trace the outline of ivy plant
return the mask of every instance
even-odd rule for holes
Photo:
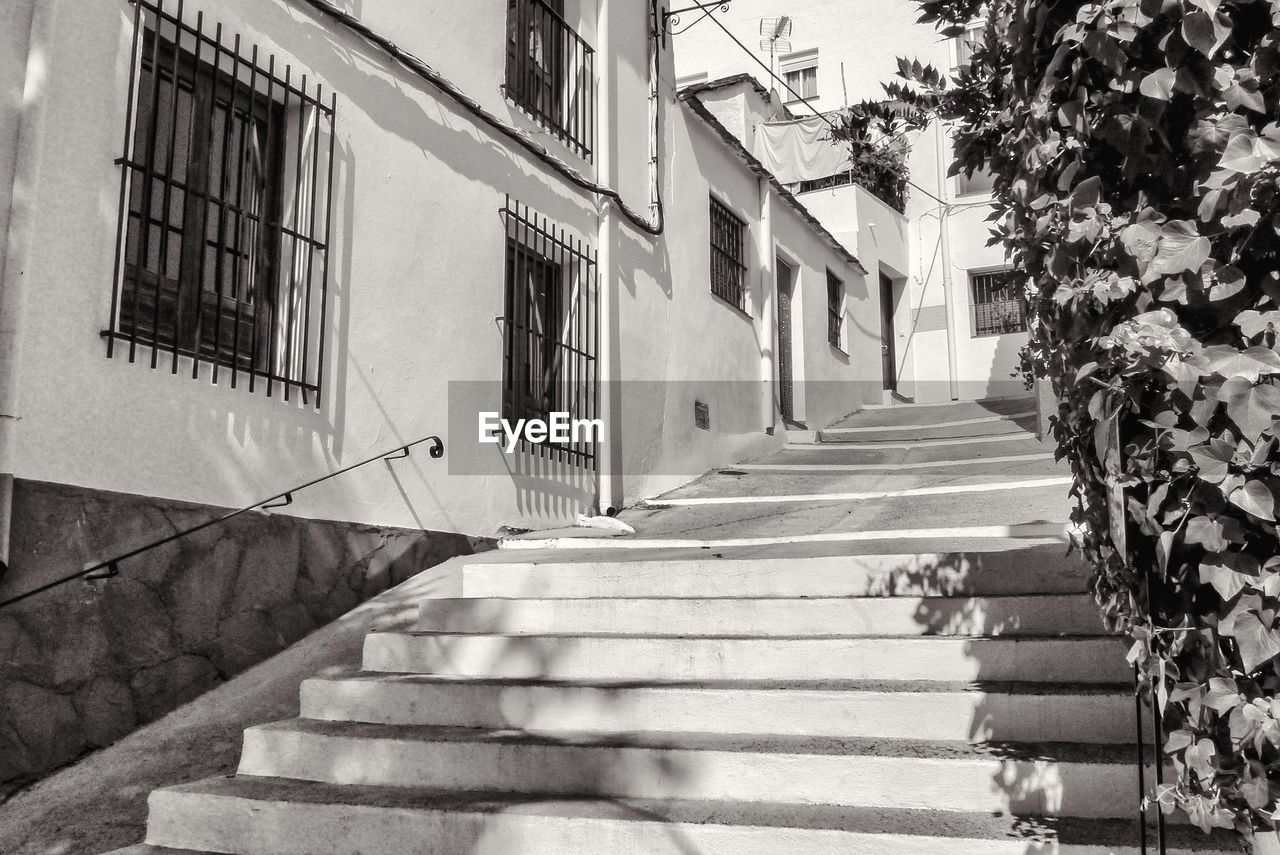
[[[1052,425],[1058,457],[1071,463],[1078,544],[1095,567],[1092,587],[1109,622],[1132,636],[1131,659],[1150,682],[1167,731],[1163,753],[1177,772],[1158,797],[1164,811],[1182,810],[1201,829],[1235,828],[1246,837],[1276,826],[1280,780],[1280,547],[1277,540],[1280,416],[1280,262],[1280,0],[990,0],[917,0],[922,16],[947,37],[962,36],[972,21],[986,21],[968,64],[952,74],[902,59],[899,80],[885,85],[891,101],[859,105],[892,133],[941,119],[954,130],[953,174],[989,169],[995,177],[992,236],[1026,274],[1030,335],[1023,362],[1052,387],[1060,403]]]

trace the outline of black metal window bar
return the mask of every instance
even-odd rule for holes
[[[564,20],[564,0],[507,0],[507,33],[506,93],[518,106],[527,111],[573,151],[585,159],[591,160],[594,136],[594,50]]]
[[[278,390],[287,401],[293,391],[319,406],[325,338],[336,100],[287,64],[280,72],[275,57],[261,58],[257,44],[246,51],[238,34],[228,41],[219,22],[210,32],[201,11],[193,24],[184,19],[182,0],[170,11],[163,0],[134,0],[135,31],[127,127],[122,158],[119,227],[110,327],[105,332],[108,358],[120,351],[133,363],[145,347],[154,370],[167,350],[171,372],[177,374],[181,358],[190,358],[192,378],[198,377],[201,363],[210,363],[213,383],[225,372],[233,388],[246,377],[251,391],[261,383],[270,397]]]
[[[710,201],[710,265],[711,289],[714,294],[742,311],[746,312],[746,302],[744,246],[745,223],[734,215],[728,208],[712,197]]]
[[[971,274],[972,306],[972,329],[975,337],[1017,333],[1026,330],[1024,303],[1021,291],[1026,277],[1020,270],[1011,269],[983,273]]]
[[[551,419],[555,413],[584,424],[600,418],[596,357],[599,345],[596,256],[593,249],[508,196],[502,211],[505,224],[505,293],[502,416],[513,423],[518,419]],[[548,441],[525,446],[543,457],[595,465],[597,434],[585,427],[567,441]]]
[[[842,341],[844,283],[828,269],[827,274],[827,288],[828,336],[829,344],[841,349]]]

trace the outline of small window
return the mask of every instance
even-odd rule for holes
[[[803,99],[809,99],[816,98],[818,93],[817,86],[817,65],[784,71],[784,79],[789,91],[785,94],[785,100],[789,102],[799,100],[796,96]]]
[[[963,35],[957,36],[955,40],[956,50],[956,70],[967,67],[973,54],[983,43],[986,21],[980,20],[968,25]]]
[[[1018,333],[1027,330],[1022,290],[1026,277],[1022,271],[1014,269],[970,274],[972,306],[973,336],[978,337]]]
[[[593,251],[526,207],[508,198],[506,205],[504,346],[502,416],[513,423],[518,419],[552,420],[553,414],[564,414],[575,420],[597,419],[598,395],[595,362],[597,340],[595,262]],[[567,459],[594,460],[594,452],[589,438],[580,435],[566,443],[549,440],[538,444],[538,452]]]
[[[989,193],[994,189],[995,175],[989,171],[982,168],[974,172],[972,176],[967,176],[962,173],[956,177],[957,185],[957,195],[967,195],[985,193]]]
[[[828,269],[827,277],[828,342],[838,349],[843,350],[842,341],[844,310],[844,283]]]
[[[712,293],[744,312],[746,308],[744,245],[745,224],[714,197],[710,201],[710,269]]]
[[[511,99],[576,153],[589,160],[592,155],[592,137],[594,78],[594,51],[565,21],[565,0],[507,0],[507,44],[505,93]]]
[[[817,48],[808,48],[782,55],[778,59],[778,65],[788,91],[783,96],[786,102],[795,102],[801,99],[809,100],[818,97],[817,71],[819,54]]]
[[[110,329],[104,331],[110,356],[126,347],[131,362],[139,345],[150,348],[153,369],[161,352],[168,352],[174,373],[180,356],[193,359],[192,376],[198,376],[201,361],[211,363],[213,381],[228,367],[233,387],[240,373],[247,374],[251,391],[257,378],[265,378],[268,395],[277,383],[288,400],[291,388],[318,396],[321,372],[334,107],[304,75],[276,73],[276,60],[255,63],[200,27],[194,27],[147,3],[140,3],[131,125],[120,164],[126,171],[121,204],[120,251]]]

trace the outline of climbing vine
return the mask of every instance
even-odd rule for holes
[[[956,147],[952,175],[986,168],[996,175],[992,235],[1026,274],[1030,332],[1025,364],[1053,388],[1061,404],[1052,425],[1058,453],[1072,466],[1078,543],[1095,567],[1092,586],[1107,618],[1133,638],[1131,658],[1153,682],[1167,729],[1164,751],[1177,776],[1158,796],[1166,812],[1179,809],[1204,830],[1233,827],[1246,836],[1276,826],[1280,778],[1280,561],[1276,519],[1280,480],[1277,331],[1280,327],[1280,124],[1280,0],[991,0],[917,0],[924,20],[952,38],[981,16],[986,24],[966,66],[949,75],[904,59],[898,80],[885,86],[893,104],[861,105],[889,130],[920,127],[937,116],[952,123]],[[1108,510],[1108,483],[1124,487],[1124,500]]]

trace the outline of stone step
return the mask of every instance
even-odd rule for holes
[[[216,853],[186,849],[178,849],[170,847],[156,846],[149,844],[143,843],[121,849],[114,850],[106,855],[216,855]]]
[[[710,733],[762,733],[802,736],[911,738],[940,741],[971,741],[1132,743],[1134,734],[1132,685],[1113,686],[881,682],[809,683],[780,682],[624,683],[576,681],[482,680],[433,676],[366,673],[306,680],[301,686],[301,715],[305,718],[382,724],[614,732],[671,730]]]
[[[978,401],[948,402],[891,406],[869,406],[838,421],[833,427],[893,426],[900,425],[923,424],[1002,416],[1036,410],[1035,397],[1018,397]]]
[[[847,442],[869,443],[880,442],[904,443],[925,440],[941,440],[987,436],[999,436],[1013,434],[1029,434],[1033,437],[1037,418],[1033,410],[1029,415],[1014,419],[1007,416],[996,416],[961,418],[952,420],[942,420],[938,423],[915,422],[900,426],[867,426],[835,427],[817,431],[817,438],[820,443]]]
[[[777,597],[922,596],[953,595],[982,596],[1049,593],[1080,593],[1086,591],[1089,569],[1076,555],[1067,555],[1064,543],[1053,542],[995,551],[844,555],[797,558],[719,558],[709,550],[694,551],[695,558],[673,558],[666,560],[626,560],[626,555],[570,561],[470,563],[462,569],[462,595],[467,597],[558,598],[633,597]]]
[[[1139,775],[1127,746],[986,744],[905,740],[669,733],[612,735],[561,731],[547,734],[524,731],[377,725],[298,719],[247,728],[238,773],[349,785],[421,787],[461,791],[500,791],[631,798],[793,803],[1010,813],[1018,815],[1120,818],[1131,814]]]
[[[507,678],[642,680],[814,680],[833,679],[858,680],[909,679],[951,681],[1016,681],[1052,683],[1121,683],[1131,678],[1123,641],[1109,637],[1035,638],[967,638],[945,637],[909,638],[792,638],[597,636],[531,636],[413,632],[371,632],[365,639],[363,666],[368,671]]]
[[[1052,451],[1052,447],[1035,439],[1032,434],[953,440],[925,440],[917,442],[908,439],[892,443],[842,442],[826,442],[814,445],[785,446],[776,454],[758,461],[762,463],[809,464],[875,464],[887,466],[900,463],[938,463],[957,460],[974,460],[1036,454]],[[902,448],[895,445],[911,445]]]
[[[1010,486],[983,485],[980,492],[940,492],[926,487],[927,493],[902,493],[869,497],[817,495],[802,501],[734,509],[718,504],[701,503],[695,506],[659,508],[637,507],[626,510],[619,517],[640,532],[637,536],[617,538],[618,543],[628,540],[679,541],[690,539],[716,540],[736,536],[786,538],[811,535],[825,536],[844,535],[854,540],[871,536],[890,537],[900,543],[929,532],[946,535],[960,535],[966,526],[996,523],[1005,527],[1056,525],[1058,531],[1064,531],[1069,519],[1069,480],[1059,477],[1018,483]]]
[[[940,855],[1138,855],[1138,826],[1133,820],[1059,819],[1051,820],[942,811],[761,803],[752,804],[571,798],[563,799],[505,793],[445,793],[423,789],[341,786],[287,780],[242,777],[212,779],[160,790],[152,794],[149,841],[196,851],[205,846],[236,855],[350,855],[357,852],[385,855],[755,855]],[[1171,828],[1169,855],[1238,852],[1238,845],[1223,832],[1208,837],[1194,828]],[[149,850],[128,855],[158,855]]]
[[[507,599],[503,598],[446,598],[425,600],[420,607],[419,629],[459,633],[512,634],[642,634],[654,636],[733,635],[770,637],[876,635],[960,635],[983,636],[1037,635],[1097,635],[1104,631],[1101,613],[1090,594],[989,597],[700,598]]]
[[[1020,460],[973,466],[868,471],[832,469],[826,471],[760,469],[751,464],[715,471],[650,501],[656,505],[671,499],[706,498],[725,496],[782,496],[821,493],[896,491],[935,487],[964,487],[1069,476],[1069,469],[1046,455],[1044,459]]]

